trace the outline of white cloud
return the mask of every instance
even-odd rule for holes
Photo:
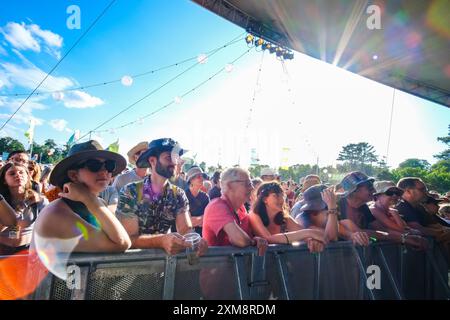
[[[33,24],[27,27],[31,32],[43,40],[48,46],[60,48],[62,47],[63,38],[59,35],[52,32],[48,30],[42,30],[39,25]]]
[[[40,102],[45,97],[33,97],[28,100],[14,116],[11,121],[17,124],[29,124],[30,120],[33,119],[35,120],[35,125],[39,126],[43,124],[44,120],[33,115],[33,110],[43,110],[48,108]],[[14,98],[0,97],[0,118],[5,120],[9,118],[13,112],[17,110],[22,103],[24,99],[22,98]]]
[[[54,128],[56,130],[61,132],[65,130],[68,123],[66,120],[62,119],[54,119],[49,121],[50,126]]]
[[[0,64],[3,70],[0,69],[0,76],[3,72],[10,82],[16,85],[30,89],[34,89],[38,83],[40,83],[46,75],[46,73],[34,65],[30,63],[30,65],[26,67],[15,64],[9,63]],[[40,87],[40,90],[45,91],[50,91],[63,90],[73,85],[73,82],[69,79],[65,77],[58,77],[50,75],[46,80]]]
[[[10,63],[0,63],[0,80],[3,86],[18,86],[32,90],[36,87],[36,86],[47,74],[24,57],[22,57],[26,66]],[[60,99],[66,108],[92,108],[104,104],[104,100],[79,90],[78,90],[64,92]],[[66,77],[48,76],[44,83],[40,87],[38,91],[50,92],[67,90],[66,89],[75,85],[74,81]],[[46,98],[53,95],[45,94],[36,97]],[[20,52],[15,52],[20,56],[21,56]]]
[[[97,97],[92,96],[85,92],[77,90],[73,91],[65,92],[63,100],[64,101],[64,105],[69,108],[91,108],[104,104],[103,100]]]
[[[0,29],[0,30],[4,35],[6,40],[14,47],[18,49],[25,50],[31,50],[36,52],[40,52],[40,46],[38,42],[32,35],[30,31],[26,27],[24,23],[20,24],[13,22],[9,22],[5,27]]]
[[[49,30],[43,30],[38,24],[26,24],[22,22],[21,24],[14,22],[9,22],[4,28],[0,28],[0,32],[4,34],[6,40],[15,48],[22,50],[31,50],[35,52],[41,52],[41,45],[45,50],[47,52],[59,59],[61,55],[59,50],[62,46],[63,38],[59,35]]]

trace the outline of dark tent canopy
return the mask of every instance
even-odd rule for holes
[[[450,107],[450,5],[448,0],[385,0],[375,1],[353,0],[193,0],[193,1],[258,36],[264,39],[335,65],[373,80],[445,106]]]

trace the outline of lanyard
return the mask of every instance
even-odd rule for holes
[[[233,208],[229,199],[224,195],[221,198],[224,200],[227,206],[233,214],[235,218],[236,218],[239,225],[241,225],[241,221],[238,214],[236,212]]]

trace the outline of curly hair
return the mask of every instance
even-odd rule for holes
[[[264,200],[272,193],[285,195],[281,187],[280,183],[274,181],[270,181],[272,182],[267,182],[263,183],[258,187],[257,192],[257,198],[253,206],[252,210],[255,214],[259,215],[263,223],[266,228],[270,223],[269,217],[268,215],[266,206]],[[275,223],[280,225],[283,221],[283,220],[289,216],[289,211],[288,213],[286,202],[284,202],[282,212],[275,217],[274,220]]]

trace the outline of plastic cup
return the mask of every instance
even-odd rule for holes
[[[189,233],[184,236],[184,240],[189,243],[190,243],[190,247],[186,247],[186,253],[189,265],[194,265],[199,263],[199,258],[197,254],[199,250],[200,245],[201,237],[198,233]]]

